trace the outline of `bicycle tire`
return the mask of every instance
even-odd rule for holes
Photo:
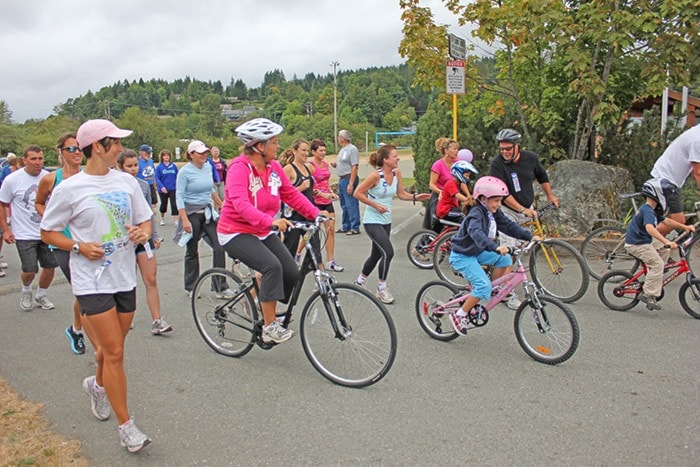
[[[192,293],[191,303],[194,320],[198,331],[206,343],[215,351],[220,354],[231,357],[242,357],[250,351],[255,343],[255,324],[258,318],[257,310],[253,297],[248,291],[240,292],[231,299],[218,298],[216,290],[224,290],[229,287],[234,290],[240,290],[241,280],[231,271],[221,268],[214,268],[206,271],[199,276]]]
[[[447,234],[437,241],[434,247],[433,254],[433,262],[434,268],[439,278],[452,285],[461,288],[465,288],[470,286],[470,282],[457,271],[453,269],[449,261],[451,252],[452,251],[450,242],[456,231]]]
[[[624,282],[633,277],[632,273],[625,271],[612,271],[602,276],[598,283],[597,292],[602,303],[612,310],[619,311],[627,311],[631,309],[639,303],[638,293],[642,290],[642,284],[638,281],[635,286],[637,293],[633,295],[619,291],[617,296],[615,290]]]
[[[682,284],[679,290],[679,300],[683,309],[691,316],[696,319],[700,319],[700,279],[693,277],[690,282],[686,281]]]
[[[625,229],[614,226],[605,226],[592,231],[583,241],[580,248],[580,252],[588,268],[589,273],[594,279],[599,280],[607,272],[613,270],[621,270],[633,273],[639,266],[639,260],[628,254],[624,248]]]
[[[529,262],[530,273],[534,282],[547,294],[566,303],[571,303],[580,299],[587,291],[590,280],[588,269],[580,253],[569,243],[556,239],[548,239],[534,246],[531,252]]]
[[[313,293],[306,303],[300,319],[300,334],[303,348],[307,357],[316,370],[333,383],[347,387],[362,388],[378,382],[388,373],[395,359],[397,348],[397,336],[393,321],[383,304],[365,289],[351,284],[332,283],[330,296],[323,294],[319,291]],[[334,333],[329,317],[331,313],[340,328],[342,316],[346,323],[341,330],[342,336]]]
[[[700,264],[700,247],[695,247],[695,246],[700,238],[700,233],[695,233],[692,239],[688,245],[686,249],[686,258],[688,265],[692,272],[695,277],[700,277],[700,266],[697,265]],[[694,270],[698,268],[698,271]]]
[[[414,233],[408,240],[406,249],[408,257],[412,264],[421,269],[433,269],[432,252],[434,247],[433,243],[437,237],[437,235],[434,231],[425,229]]]
[[[453,340],[459,336],[452,325],[449,313],[443,311],[441,307],[459,292],[458,288],[450,284],[440,281],[431,281],[422,286],[417,295],[416,299],[415,308],[418,321],[421,327],[431,338],[445,342]],[[455,311],[460,306],[455,305]]]
[[[529,299],[523,302],[515,313],[514,320],[514,329],[518,343],[525,352],[534,360],[543,363],[553,365],[561,363],[569,359],[576,351],[579,343],[580,333],[577,321],[573,313],[566,304],[559,300],[545,295],[539,295],[539,301],[541,306],[537,306]]]

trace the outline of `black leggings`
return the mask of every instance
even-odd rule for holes
[[[270,235],[262,241],[254,235],[246,234],[239,234],[224,245],[223,248],[228,255],[241,261],[248,267],[261,273],[263,277],[260,288],[260,301],[265,302],[278,300],[287,303],[299,276],[299,271],[294,259],[277,235]]]
[[[171,212],[171,216],[178,216],[178,210],[176,204],[176,191],[174,190],[169,192],[165,193],[159,191],[160,202],[161,202],[159,210],[161,214],[165,214],[167,211],[168,201],[170,202]]]
[[[379,280],[386,281],[388,275],[390,263],[394,255],[394,250],[390,238],[391,228],[391,224],[364,224],[365,231],[372,241],[372,247],[370,255],[365,262],[362,268],[362,274],[367,277],[374,269],[379,262],[378,274]]]

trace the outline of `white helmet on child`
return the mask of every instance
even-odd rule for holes
[[[282,133],[283,127],[280,125],[265,118],[256,118],[238,126],[235,130],[239,138],[244,142],[246,147],[250,147],[259,142],[264,142]]]
[[[505,183],[499,178],[492,176],[485,176],[476,181],[473,192],[473,196],[476,200],[481,196],[485,196],[487,199],[495,196],[505,197],[509,195],[508,189]]]

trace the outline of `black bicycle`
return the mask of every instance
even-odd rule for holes
[[[286,312],[278,318],[284,327],[289,326],[306,277],[309,273],[313,273],[316,289],[305,303],[299,322],[300,336],[305,354],[315,369],[332,382],[347,387],[365,387],[380,381],[389,371],[395,359],[397,347],[397,338],[394,323],[384,305],[366,290],[353,284],[339,283],[327,272],[319,268],[319,261],[308,241],[326,218],[320,215],[316,222],[295,222],[293,228],[304,229],[305,248],[306,252],[300,268],[299,279],[293,290]],[[259,286],[254,274],[244,281],[231,271],[221,268],[206,270],[198,279],[191,298],[193,315],[197,329],[207,344],[218,353],[231,357],[243,357],[256,345],[264,349],[272,349],[277,344],[262,342],[263,319],[257,300]]]

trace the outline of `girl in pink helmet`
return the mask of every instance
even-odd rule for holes
[[[476,204],[470,211],[451,241],[452,247],[450,262],[453,268],[461,273],[472,284],[472,292],[462,305],[462,309],[452,316],[453,325],[458,333],[464,335],[466,331],[467,313],[482,300],[490,301],[492,288],[491,281],[481,266],[486,265],[494,266],[492,279],[497,279],[507,272],[512,265],[512,260],[508,253],[508,247],[498,245],[496,237],[499,230],[517,239],[530,241],[533,237],[532,232],[521,227],[506,216],[501,210],[502,201],[509,193],[504,181],[492,176],[486,176],[479,179],[474,186],[473,194]],[[516,310],[520,303],[516,295],[512,294],[508,301],[508,307]]]

